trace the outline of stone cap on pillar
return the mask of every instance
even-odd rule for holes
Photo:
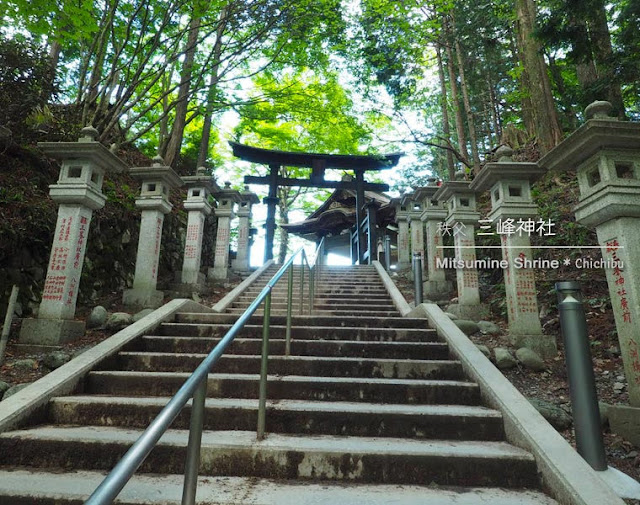
[[[94,128],[89,126],[82,129],[82,135],[77,142],[46,142],[38,143],[38,147],[46,154],[62,161],[61,168],[57,184],[50,185],[50,197],[59,204],[75,204],[84,206],[94,210],[102,208],[106,201],[106,197],[101,193],[105,172],[122,172],[128,169],[127,165],[112,152],[96,140],[99,132]]]
[[[411,219],[420,219],[423,210],[423,206],[421,201],[416,196],[415,192],[405,194],[400,197],[401,206],[406,207],[408,212]]]
[[[609,102],[597,101],[587,107],[585,111],[586,122],[557,146],[539,160],[538,164],[548,170],[565,171],[576,168],[595,155],[602,149],[614,149],[624,151],[640,151],[640,123],[636,122],[620,121],[615,117],[609,117],[612,107]]]
[[[448,181],[443,183],[439,190],[434,195],[434,199],[445,202],[448,213],[446,219],[454,219],[461,222],[474,222],[478,220],[480,215],[476,210],[476,194],[474,190],[470,188],[470,181]]]
[[[186,200],[183,207],[187,210],[201,211],[208,215],[211,213],[212,206],[209,202],[209,195],[213,192],[219,190],[219,186],[216,184],[211,175],[207,174],[207,170],[203,167],[199,167],[196,172],[196,176],[185,176],[181,178],[188,191]]]
[[[183,184],[188,188],[188,199],[195,198],[202,198],[220,190],[219,186],[218,186],[210,174],[209,176],[205,167],[199,167],[196,172],[196,176],[185,176],[181,177]],[[200,190],[204,193],[195,194],[194,191]]]
[[[224,188],[217,191],[213,195],[217,202],[216,216],[221,217],[227,216],[233,218],[234,205],[241,201],[241,195],[239,191],[232,189],[230,183],[226,181]]]
[[[404,199],[404,193],[400,193],[402,194],[396,198],[392,198],[389,205],[395,208],[395,222],[397,223],[402,220],[409,220],[409,209],[403,201]]]
[[[259,199],[257,195],[249,190],[249,186],[245,186],[243,191],[240,194],[240,198],[238,208],[238,215],[250,215],[252,205],[259,203]]]
[[[172,207],[169,201],[170,191],[175,188],[183,186],[183,181],[171,167],[164,165],[164,160],[159,156],[153,157],[153,165],[148,167],[133,167],[130,172],[133,178],[141,182],[141,189],[139,198],[136,201],[136,206],[142,209],[159,210],[165,213],[169,213]]]
[[[585,111],[587,121],[571,135],[538,162],[541,167],[551,170],[560,170],[577,169],[577,175],[580,192],[580,200],[574,211],[578,222],[587,226],[596,226],[616,218],[627,217],[640,218],[640,200],[637,196],[640,192],[640,123],[621,121],[608,116],[612,108],[609,102],[598,101],[591,104]]]
[[[490,190],[491,194],[492,213],[491,218],[501,217],[522,218],[535,216],[538,208],[532,203],[531,190],[531,184],[542,176],[546,171],[535,163],[512,161],[513,150],[509,146],[503,145],[496,151],[499,156],[499,162],[487,163],[470,184],[470,188],[478,192]]]
[[[414,193],[414,198],[418,201],[422,202],[423,211],[420,217],[421,221],[426,221],[430,219],[439,220],[444,219],[447,213],[445,208],[443,202],[435,199],[434,196],[440,188],[438,179],[434,177],[427,178],[427,185],[416,189]]]
[[[127,171],[128,167],[125,162],[112,152],[106,147],[96,140],[99,134],[97,130],[91,126],[87,126],[80,131],[82,135],[77,142],[38,142],[38,146],[42,152],[54,158],[62,160],[70,160],[87,161],[93,163],[104,172],[113,172],[117,173]]]

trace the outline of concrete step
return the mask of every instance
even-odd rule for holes
[[[267,405],[266,430],[270,433],[375,437],[409,437],[417,439],[476,440],[500,440],[504,437],[502,419],[499,412],[484,407],[451,405],[416,405],[356,403],[289,400],[268,400]],[[56,424],[75,424],[99,426],[115,426],[145,429],[171,398],[167,397],[146,398],[103,396],[72,396],[53,399],[49,406],[49,420]],[[256,429],[258,401],[253,399],[206,399],[204,430],[241,430],[250,431]],[[191,407],[186,407],[172,425],[172,429],[189,429]]]
[[[448,359],[449,353],[447,344],[438,342],[397,342],[318,340],[309,340],[291,339],[291,355],[304,356],[362,357],[375,358],[401,359],[407,356],[417,359]],[[163,336],[143,336],[141,343],[140,350],[155,352],[186,353],[208,353],[219,343],[220,339],[197,337]],[[230,354],[261,354],[261,338],[236,338],[227,351]],[[283,355],[285,351],[285,339],[270,338],[269,349],[271,355]]]
[[[381,328],[357,326],[353,327],[315,326],[292,326],[292,340],[299,340],[315,339],[320,340],[386,341],[411,342],[428,342],[439,341],[435,330],[428,328],[423,329],[409,328]],[[191,323],[164,323],[156,331],[163,336],[180,336],[223,337],[233,325],[218,323],[205,324]],[[247,324],[240,331],[237,338],[262,338],[262,324]],[[275,318],[286,319],[279,316],[274,316],[270,325],[270,338],[284,338],[286,331],[286,326],[282,324],[273,324]],[[262,322],[262,318],[252,318],[253,322]],[[235,316],[230,318],[235,322]],[[223,315],[229,319],[228,315]]]
[[[423,486],[361,484],[347,483],[298,483],[288,480],[277,480],[235,477],[219,477],[205,476],[199,478],[196,504],[201,505],[256,505],[387,505],[391,504],[414,505],[477,505],[481,504],[502,505],[557,505],[557,502],[539,492],[530,490],[523,491],[498,488],[442,488]],[[89,471],[79,471],[64,475],[57,472],[36,471],[28,468],[17,468],[0,472],[0,500],[8,505],[77,505],[84,502],[105,476],[105,472]],[[183,474],[167,475],[135,475],[118,497],[118,505],[181,505]]]
[[[315,297],[332,297],[335,295],[357,295],[362,297],[366,297],[375,295],[389,298],[388,290],[381,288],[368,286],[366,287],[357,287],[350,285],[336,285],[329,287],[325,285],[316,286],[315,293]],[[286,299],[288,292],[288,287],[277,285],[272,290],[272,298],[281,298]],[[265,286],[251,286],[242,293],[255,299],[262,291]],[[305,284],[304,292],[306,298],[308,295],[308,286]],[[299,288],[296,287],[292,292],[299,294]]]
[[[265,440],[258,442],[254,431],[213,431],[205,430],[202,437],[200,475],[235,476],[266,478],[393,484],[481,486],[500,486],[506,488],[535,488],[540,485],[533,456],[523,450],[503,442],[467,441],[434,441],[385,438],[319,436],[309,437],[270,433]],[[18,430],[0,435],[0,465],[30,465],[42,468],[65,468],[71,470],[104,470],[112,468],[141,433],[141,430],[94,426],[80,427],[42,426],[35,429]],[[166,432],[138,471],[142,473],[160,473],[177,474],[184,469],[188,430],[172,430]]]
[[[399,312],[396,310],[391,311],[373,310],[369,311],[361,310],[356,311],[352,310],[332,309],[322,309],[314,306],[313,313],[314,316],[322,316],[326,317],[333,316],[349,316],[356,313],[361,317],[391,317],[398,316]],[[226,313],[231,314],[242,315],[246,309],[246,307],[232,307],[227,308]],[[286,308],[272,308],[271,315],[286,315]],[[262,315],[264,312],[262,307],[254,312],[255,315]]]
[[[269,356],[269,372],[276,375],[296,375],[342,377],[412,378],[425,379],[449,379],[458,380],[462,378],[462,369],[459,361],[451,360],[406,360],[354,358],[315,357],[303,356]],[[120,352],[117,359],[119,368],[124,370],[192,372],[207,355],[203,354],[185,354],[142,352]],[[213,371],[217,373],[257,373],[260,369],[260,355],[223,355],[217,363]]]
[[[347,295],[325,296],[316,295],[315,299],[315,303],[323,302],[324,303],[338,303],[349,302],[364,303],[369,302],[378,304],[381,303],[387,303],[391,300],[388,294],[383,294],[374,296],[356,295]],[[237,302],[241,302],[247,305],[254,301],[257,296],[245,295],[241,295],[236,300]],[[292,296],[294,297],[295,303],[299,305],[300,301],[299,292],[294,291]],[[303,303],[308,303],[308,295],[306,291],[303,299]],[[275,299],[273,295],[271,299]]]
[[[399,329],[410,328],[428,328],[428,322],[424,319],[417,318],[389,317],[366,317],[355,315],[341,317],[338,321],[335,317],[300,315],[294,315],[291,323],[295,326],[318,326],[329,327],[334,326],[384,328],[395,328]],[[238,315],[221,313],[178,313],[175,318],[175,322],[207,324],[220,323],[234,324],[238,318]],[[272,316],[270,325],[286,325],[286,316]],[[262,324],[262,317],[253,316],[247,323],[252,324]]]
[[[350,303],[347,299],[336,303],[328,303],[322,299],[316,299],[314,303],[314,309],[321,310],[347,310],[358,313],[362,311],[366,312],[375,311],[388,312],[393,311],[397,312],[393,303],[371,303],[367,304],[354,302]],[[288,305],[285,301],[272,301],[271,310],[286,310]],[[232,304],[231,308],[241,308],[246,309],[250,304],[242,301],[237,301]],[[294,298],[292,301],[292,310],[295,312],[299,307],[299,300],[297,304]]]
[[[478,405],[480,400],[478,384],[465,381],[337,377],[283,376],[268,375],[268,398],[276,400],[281,399],[362,402],[403,404],[439,404]],[[189,373],[126,371],[95,371],[89,372],[84,391],[89,394],[122,395],[172,396],[188,378]],[[229,374],[215,373],[208,376],[207,392],[208,398],[220,398],[229,397],[258,399],[259,374]]]

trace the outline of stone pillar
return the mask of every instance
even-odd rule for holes
[[[502,256],[505,264],[504,277],[509,325],[509,337],[512,344],[518,347],[525,346],[537,352],[544,357],[551,357],[557,355],[557,346],[554,336],[543,334],[539,314],[534,272],[532,268],[523,265],[532,264],[532,253],[529,232],[535,225],[538,214],[536,205],[532,201],[530,185],[544,173],[544,169],[538,167],[536,163],[516,163],[511,160],[512,149],[503,145],[497,152],[500,157],[499,162],[486,164],[471,184],[471,189],[478,191],[490,190],[492,209],[488,217],[492,220],[497,229],[499,224],[504,223],[512,224],[514,228],[498,230],[502,246]],[[527,223],[534,225],[526,227]]]
[[[611,429],[632,440],[640,440],[640,353],[640,258],[640,123],[621,121],[608,116],[612,108],[609,102],[595,102],[585,110],[587,122],[539,161],[540,166],[550,170],[565,170],[576,169],[580,191],[580,199],[575,211],[577,221],[587,226],[595,227],[602,250],[603,259],[610,263],[605,268],[629,393],[630,407],[612,406]]]
[[[92,213],[105,205],[106,198],[101,192],[105,171],[119,172],[128,169],[122,161],[96,140],[98,133],[92,126],[82,129],[82,137],[76,142],[38,143],[39,148],[46,154],[63,161],[57,184],[50,186],[50,196],[59,206],[58,216],[46,279],[37,319],[24,319],[20,334],[20,342],[25,344],[56,345],[84,334],[85,322],[74,320],[76,304]]]
[[[212,207],[209,201],[209,196],[213,190],[219,189],[210,176],[206,174],[206,169],[202,167],[197,170],[197,176],[182,177],[188,191],[184,206],[188,213],[188,218],[183,267],[180,276],[181,288],[200,290],[204,286],[205,280],[204,274],[200,272],[205,217],[211,213]]]
[[[240,201],[240,193],[230,188],[230,183],[226,183],[225,188],[214,195],[218,203],[215,213],[217,220],[217,230],[214,263],[214,267],[209,270],[208,278],[222,280],[228,278],[229,262],[229,252],[230,240],[231,220],[235,217],[234,210],[234,204]]]
[[[478,320],[488,316],[488,309],[485,305],[480,303],[478,274],[477,269],[472,265],[476,262],[475,241],[475,226],[480,216],[476,209],[475,191],[471,190],[467,181],[447,181],[434,195],[434,199],[446,202],[448,212],[445,222],[454,237],[455,260],[466,267],[456,268],[456,273],[458,293],[458,303],[449,305],[447,310],[461,318]],[[466,265],[471,265],[468,269]]]
[[[397,271],[401,271],[410,269],[412,265],[410,243],[409,218],[409,213],[407,207],[402,203],[403,199],[403,196],[392,200],[392,204],[395,208],[395,220],[398,226],[397,241],[397,257],[398,259],[396,267]]]
[[[136,167],[131,169],[131,176],[141,181],[141,192],[139,197],[136,201],[136,207],[141,210],[141,221],[134,279],[132,289],[126,290],[123,295],[123,304],[155,309],[161,305],[164,297],[163,292],[156,289],[158,272],[158,268],[164,216],[170,212],[172,208],[169,198],[170,190],[183,184],[179,176],[169,167],[164,165],[162,158],[156,156],[152,167]]]
[[[250,235],[251,213],[252,205],[260,202],[256,194],[250,192],[248,186],[245,186],[245,190],[241,194],[241,198],[238,206],[237,215],[239,219],[238,230],[238,241],[236,258],[233,263],[233,270],[240,272],[248,272],[250,269]]]
[[[426,265],[424,254],[424,227],[421,220],[422,208],[422,204],[416,197],[415,193],[405,195],[402,199],[402,205],[407,209],[409,217],[409,225],[411,240],[411,252],[410,256],[411,260],[412,270],[414,266],[413,257],[415,254],[419,254],[422,260],[422,276],[425,277]]]
[[[426,297],[434,301],[448,298],[453,290],[452,283],[446,279],[446,271],[441,264],[444,257],[443,240],[441,233],[441,227],[447,216],[447,212],[442,203],[434,199],[434,195],[438,191],[439,187],[435,178],[429,178],[426,187],[418,188],[415,193],[417,199],[422,201],[422,207],[423,211],[420,218],[424,225],[425,232],[426,254],[425,267],[427,271],[426,280],[424,284],[424,293]]]

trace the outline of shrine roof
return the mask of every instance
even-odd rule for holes
[[[355,191],[351,190],[338,189],[317,209],[303,221],[279,225],[290,233],[302,236],[314,233],[322,235],[330,234],[337,235],[343,230],[353,227],[356,219],[355,204]],[[379,205],[379,217],[381,222],[392,222],[395,210],[390,206],[391,198],[383,194],[365,190],[365,202],[374,202]]]
[[[320,164],[323,168],[378,170],[388,169],[398,164],[399,158],[405,154],[401,152],[382,155],[349,155],[283,151],[260,148],[230,141],[233,153],[237,157],[246,161],[268,165],[307,167],[313,167]]]

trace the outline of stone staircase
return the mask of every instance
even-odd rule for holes
[[[478,385],[465,379],[461,366],[423,319],[400,318],[373,266],[342,268],[326,267],[316,288],[315,315],[308,315],[308,299],[303,297],[303,315],[299,315],[299,272],[296,271],[291,356],[284,357],[286,275],[273,290],[266,440],[256,442],[259,359],[262,317],[255,314],[209,376],[198,502],[226,505],[433,504],[551,505],[557,503],[540,491],[540,482],[533,455],[504,441],[502,414],[482,406]],[[113,466],[276,271],[273,266],[224,314],[178,314],[173,322],[163,324],[154,334],[144,336],[101,368],[88,374],[82,393],[52,399],[40,425],[0,434],[0,504],[64,505],[81,503]],[[190,409],[186,408],[120,495],[120,504],[180,504],[181,480],[185,459]]]

